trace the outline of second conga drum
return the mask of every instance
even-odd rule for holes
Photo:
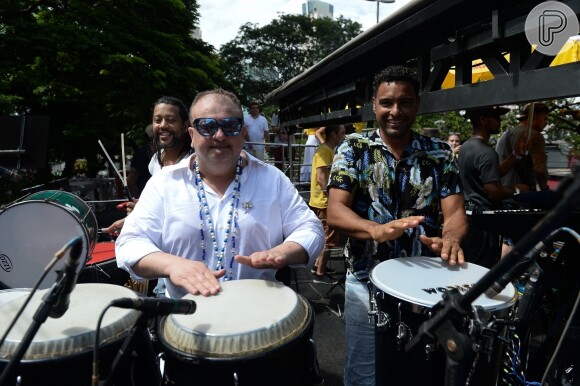
[[[222,283],[222,290],[218,295],[208,297],[188,295],[184,298],[197,301],[197,311],[191,315],[170,315],[162,320],[160,328],[160,341],[165,353],[165,382],[170,385],[215,386],[229,385],[250,386],[291,386],[312,385],[314,373],[314,354],[312,344],[313,315],[309,304],[291,289],[279,283],[261,280],[239,280]]]
[[[25,386],[50,385],[69,386],[91,386],[92,364],[97,323],[101,313],[112,300],[126,297],[137,299],[137,295],[129,289],[120,286],[105,284],[77,284],[71,294],[69,307],[62,317],[57,319],[49,318],[40,326],[16,370],[14,384]],[[100,374],[103,380],[108,376],[111,365],[125,339],[140,315],[139,311],[116,308],[110,308],[103,317],[100,332],[99,360]],[[0,348],[0,374],[8,365],[17,352],[39,307],[50,289],[37,291]],[[0,326],[0,336],[4,335],[9,324],[16,316],[26,299],[28,292],[18,293],[14,290],[10,292],[0,291],[0,297],[8,298],[5,302],[0,298],[0,312],[2,319]],[[153,352],[149,352],[150,357],[138,362],[128,361],[117,371],[116,386],[129,385],[129,379],[138,378],[143,369],[133,372],[132,367],[138,366],[142,363],[154,363]],[[140,380],[139,385],[153,385]],[[142,339],[146,339],[148,334],[142,334]],[[16,384],[16,377],[21,379]]]

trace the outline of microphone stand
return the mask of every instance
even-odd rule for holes
[[[531,250],[539,240],[543,240],[564,222],[580,204],[580,167],[575,167],[571,175],[560,183],[566,188],[559,203],[518,242],[509,253],[505,256],[464,294],[460,294],[458,290],[454,289],[445,293],[442,301],[437,304],[433,317],[421,324],[416,335],[405,347],[408,352],[422,341],[432,342],[438,340],[447,354],[447,365],[445,379],[445,386],[463,385],[465,381],[465,375],[462,371],[466,362],[472,354],[471,342],[461,324],[461,318],[468,314],[471,308],[471,304],[490,287],[497,280],[506,273],[510,273],[515,277],[520,275],[527,269],[527,265],[520,264],[516,272],[512,272],[513,268],[521,262],[522,257],[527,258],[527,252]]]
[[[126,355],[131,353],[135,344],[135,339],[138,333],[148,333],[147,328],[149,320],[149,316],[143,311],[128,334],[112,363],[110,372],[106,380],[102,385],[107,386],[113,385],[118,373],[119,366],[124,362]],[[138,347],[141,354],[149,352],[148,358],[153,359],[150,363],[139,363],[139,369],[148,369],[149,371],[145,372],[143,379],[138,384],[145,385],[145,379],[148,384],[158,386],[161,382],[161,377],[158,364],[155,362],[156,354],[150,339],[139,339]]]
[[[33,317],[31,325],[25,334],[22,340],[19,344],[16,351],[0,377],[0,385],[6,385],[6,383],[10,378],[15,380],[17,367],[26,352],[39,329],[49,316],[53,308],[58,301],[61,294],[64,290],[66,279],[66,275],[61,272],[60,276],[49,292],[47,292]]]

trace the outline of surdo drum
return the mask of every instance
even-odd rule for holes
[[[289,386],[312,385],[315,368],[314,350],[311,340],[313,325],[313,315],[309,304],[291,289],[279,283],[261,280],[238,280],[224,282],[219,295],[206,297],[189,295],[183,298],[197,301],[197,311],[191,315],[171,315],[161,320],[159,340],[165,351],[165,385],[215,385],[263,386],[280,385]]]
[[[377,386],[392,385],[417,385],[421,384],[444,385],[446,358],[444,350],[436,345],[405,352],[405,345],[411,340],[421,324],[431,316],[433,306],[442,300],[442,294],[452,288],[457,288],[462,294],[487,273],[488,269],[471,263],[466,263],[462,266],[451,266],[440,258],[420,257],[390,259],[379,264],[372,270],[370,278],[373,288],[370,295],[371,313],[375,316],[376,346],[376,372]],[[502,292],[491,299],[482,294],[472,305],[481,307],[484,312],[471,315],[465,322],[472,329],[482,324],[491,329],[484,331],[491,338],[481,344],[486,345],[487,353],[470,365],[472,369],[471,384],[492,385],[498,376],[502,347],[499,337],[505,332],[504,318],[508,318],[517,297],[515,287],[510,283]],[[476,318],[479,322],[473,323]]]
[[[68,241],[76,236],[81,236],[83,243],[81,257],[83,261],[92,251],[97,235],[97,220],[90,207],[78,197],[70,193],[56,190],[48,190],[35,193],[8,207],[0,213],[0,288],[33,288],[56,252]],[[56,280],[56,270],[61,269],[64,264],[65,259],[61,259],[46,276],[39,288],[49,288]],[[83,268],[83,264],[79,264],[79,271]]]
[[[20,385],[65,385],[76,386],[91,385],[93,351],[96,327],[100,314],[112,300],[123,297],[138,298],[132,290],[121,286],[106,284],[77,284],[71,294],[69,307],[62,317],[55,319],[49,317],[38,330],[17,369],[17,374],[20,378]],[[111,308],[106,312],[101,325],[99,351],[100,377],[106,379],[113,361],[123,341],[139,317],[140,312],[131,309]],[[50,289],[37,291],[0,348],[0,372],[6,367],[17,350],[31,323],[34,315],[42,302],[45,295]],[[28,296],[28,291],[5,290],[0,292],[0,312],[3,321],[0,325],[0,336],[4,335],[8,326]],[[127,368],[118,370],[120,384],[131,384],[127,381],[131,376],[128,364]]]

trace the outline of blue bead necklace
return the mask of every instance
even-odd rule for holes
[[[235,255],[236,239],[238,228],[238,209],[240,198],[242,163],[242,158],[240,157],[237,164],[232,199],[228,213],[226,229],[222,247],[219,250],[215,230],[201,177],[197,160],[194,161],[195,182],[197,187],[197,194],[200,206],[199,216],[200,220],[200,229],[202,253],[202,259],[207,265],[206,256],[206,243],[204,230],[206,227],[210,236],[213,248],[213,252],[217,259],[214,269],[217,271],[225,268],[224,264],[227,264],[226,252],[229,241],[231,235],[230,261],[228,265],[228,269],[224,277],[224,281],[233,280],[233,264]]]

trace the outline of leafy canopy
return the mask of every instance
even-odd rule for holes
[[[230,87],[223,75],[219,58],[211,46],[193,37],[193,31],[198,23],[199,14],[196,0],[20,0],[16,1],[0,0],[0,46],[5,54],[0,59],[0,113],[4,115],[19,114],[37,114],[50,116],[50,134],[48,147],[51,159],[66,160],[69,171],[75,158],[83,157],[89,159],[89,172],[96,169],[96,155],[101,153],[97,140],[109,141],[110,153],[120,154],[120,134],[125,133],[129,139],[143,136],[143,128],[150,122],[152,102],[166,94],[182,99],[187,106],[198,91],[216,87]]]
[[[241,27],[236,38],[222,46],[220,54],[225,64],[225,75],[235,86],[242,102],[247,103],[252,100],[263,101],[268,93],[313,65],[343,45],[362,32],[362,25],[340,16],[335,20],[328,18],[312,18],[301,15],[288,15],[284,14],[273,20],[270,24],[260,27],[256,24],[248,23]]]

